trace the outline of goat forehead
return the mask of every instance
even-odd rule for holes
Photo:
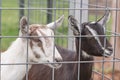
[[[53,35],[53,31],[50,29],[45,25],[36,24],[32,24],[31,26],[30,24],[30,34],[36,36],[48,36]],[[39,34],[37,33],[38,31],[39,33]],[[42,35],[39,35],[40,33]]]
[[[89,26],[86,26],[87,29],[88,27],[88,29],[94,37],[95,39],[102,48],[102,45],[98,37],[98,33],[93,29]]]
[[[102,25],[97,23],[93,24],[95,23],[91,24],[91,22],[88,26],[96,31],[99,35],[103,35],[105,33],[105,29],[106,28],[102,27]]]
[[[39,25],[34,25],[33,27],[33,24],[30,28],[30,36],[33,36],[31,39],[35,42],[39,43],[41,41],[43,45],[42,45],[40,46],[46,45],[44,46],[49,47],[53,44],[50,42],[55,42],[52,40],[54,39],[49,36],[54,36],[54,35],[53,31],[45,26]],[[34,38],[34,36],[35,36],[35,37]],[[36,37],[37,36],[39,37]],[[43,44],[43,43],[44,43],[45,44]]]
[[[87,25],[86,26],[87,30],[94,36],[96,37],[97,33],[94,29]]]
[[[47,28],[47,26],[46,25],[38,24],[32,24],[28,27],[33,28],[37,27],[42,28]]]

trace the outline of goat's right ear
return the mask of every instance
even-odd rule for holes
[[[27,34],[28,28],[28,24],[27,17],[25,16],[23,16],[20,21],[20,30],[22,34]]]
[[[104,16],[100,18],[100,19],[95,22],[98,23],[102,25],[104,27],[106,23],[110,20],[110,16],[111,16],[110,10],[107,10],[104,15]]]
[[[80,25],[76,19],[71,15],[69,16],[68,17],[68,21],[70,26],[72,30],[74,35],[79,35],[81,31]]]
[[[47,27],[53,30],[58,27],[62,25],[60,24],[62,24],[64,19],[64,15],[62,15],[59,19],[55,21],[48,24],[47,23]]]

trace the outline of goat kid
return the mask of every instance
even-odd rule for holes
[[[54,33],[52,29],[54,29],[55,26],[60,26],[64,18],[64,16],[62,16],[56,21],[56,25],[52,24],[55,22],[48,24],[50,25],[44,25],[36,24],[28,25],[28,22],[26,17],[24,15],[20,21],[20,25],[19,38],[16,39],[9,48],[5,52],[1,53],[1,80],[22,80],[25,75],[26,71],[26,62],[30,63],[31,62],[40,63],[38,62],[43,62],[47,63],[44,65],[48,65],[50,67],[54,68],[58,68],[62,65],[58,63],[54,64],[51,63],[53,62],[57,62],[62,61],[62,58],[60,54],[56,48],[56,46],[53,50],[54,44],[54,38],[50,38],[49,36],[54,36]],[[31,67],[31,65],[28,65],[28,72]],[[53,58],[54,55],[54,60]]]
[[[107,57],[112,55],[113,50],[111,45],[107,39],[105,35],[105,26],[106,22],[109,18],[110,14],[110,11],[107,11],[103,17],[97,21],[95,22],[87,22],[83,23],[80,25],[76,19],[71,15],[68,17],[70,25],[71,25],[71,29],[73,30],[73,34],[77,37],[75,37],[76,47],[76,51],[78,56],[80,55],[80,57],[81,58],[77,57],[76,58],[77,62],[80,58],[80,60],[81,61],[91,61],[93,60],[93,56],[103,56]],[[92,80],[91,76],[92,74],[92,69],[93,63],[80,63],[80,75],[78,75],[78,64],[76,64],[75,70],[76,72],[74,74],[73,80],[77,80],[78,77],[81,80]]]
[[[92,36],[94,37],[87,37],[81,38],[81,42],[79,42],[80,37],[76,37],[76,53],[72,51],[65,49],[56,45],[57,48],[61,55],[63,59],[63,61],[78,61],[78,57],[80,54],[80,61],[93,61],[93,57],[91,56],[102,56],[106,55],[110,56],[112,52],[112,49],[110,44],[107,40],[106,45],[106,47],[104,47],[109,49],[105,52],[108,52],[104,54],[105,49],[103,50],[102,48],[102,52],[97,49],[97,48],[99,48],[94,46],[99,46],[98,42],[95,38],[92,33],[89,29],[81,29],[81,32],[84,32],[84,34],[81,34],[81,35]],[[76,74],[78,73],[78,64],[72,63],[64,63],[59,69],[55,69],[54,76],[54,80],[78,80],[78,75],[80,79],[81,80],[91,80],[92,70],[93,63],[81,63],[80,66],[80,75]],[[80,30],[78,29],[80,28],[84,25],[85,26],[87,26],[88,23],[91,31],[91,28],[92,30],[96,31],[97,35],[105,34],[104,31],[103,27],[105,24],[109,13],[107,12],[104,16],[93,24],[93,22],[87,22],[86,24],[84,23],[80,26],[77,22],[77,21],[74,17],[70,16],[69,19],[69,23],[73,26],[71,27],[76,36],[80,36]],[[31,80],[52,80],[52,69],[48,67],[41,64],[34,64],[30,70],[29,72],[28,79]],[[103,38],[107,39],[104,37],[98,37],[98,38],[103,46],[104,42]],[[81,44],[81,48],[80,50],[80,46],[77,46]],[[96,27],[91,27],[94,25]],[[91,40],[89,43],[89,39]],[[87,33],[89,32],[90,34]],[[85,48],[88,47],[87,49]],[[92,51],[91,49],[92,47]],[[24,79],[25,80],[25,76]],[[96,29],[93,29],[94,28]],[[93,39],[90,39],[91,38]]]

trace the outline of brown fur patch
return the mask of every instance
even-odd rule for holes
[[[32,40],[36,42],[39,42],[39,38],[37,37],[38,35],[36,31],[36,29],[40,28],[37,26],[33,26],[35,27],[30,27],[30,36],[34,36],[30,38],[32,39]]]
[[[30,41],[30,46],[32,50],[33,45],[32,41]]]
[[[46,44],[47,42],[46,46],[50,46],[51,45],[49,37],[44,37]],[[43,37],[44,36],[48,36],[41,31],[41,30],[39,30]]]
[[[34,53],[36,58],[40,58],[40,55],[35,52]]]
[[[45,52],[43,48],[42,42],[39,42],[38,44],[39,48],[40,46],[44,54]]]
[[[41,25],[33,24],[34,25],[30,25],[30,36],[33,36],[32,39],[33,40],[36,42],[39,42],[38,34],[37,34],[36,30],[42,28],[40,29],[45,28],[47,27],[45,25]],[[47,36],[45,35],[41,33],[43,36]],[[35,36],[35,37],[34,38],[34,36]]]
[[[37,33],[36,30],[41,28],[45,28],[47,26],[42,25],[44,26],[38,25],[34,25],[36,24],[30,26],[30,36],[33,36],[29,39],[33,40],[30,42],[31,49],[33,45],[32,41],[36,42],[43,52],[44,53],[45,53],[42,43],[42,42],[39,38]]]
[[[32,37],[32,40],[36,42],[39,42],[40,41],[38,37],[37,38],[38,35],[36,31],[36,29],[41,29],[39,28],[44,29],[48,28],[44,25],[32,24],[34,25],[30,25],[30,36],[34,36],[36,37]],[[46,46],[50,46],[51,45],[50,42],[49,38],[43,36],[48,36],[40,30],[39,31],[42,35],[45,40],[46,44],[47,42]]]

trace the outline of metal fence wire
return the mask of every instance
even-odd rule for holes
[[[52,22],[56,20],[61,16],[64,15],[65,18],[63,23],[61,27],[60,27],[54,31],[55,35],[56,36],[48,36],[49,38],[54,37],[55,39],[55,44],[72,51],[76,52],[75,41],[73,33],[69,26],[70,26],[68,22],[68,17],[69,15],[73,15],[78,20],[80,24],[84,22],[92,21],[96,21],[101,17],[102,17],[107,9],[111,10],[112,16],[111,14],[110,20],[106,25],[105,29],[106,33],[107,34],[102,36],[106,36],[111,43],[113,48],[113,56],[109,57],[110,58],[102,57],[94,57],[94,61],[64,61],[64,60],[60,63],[65,64],[78,63],[78,74],[80,74],[79,71],[81,63],[94,63],[93,69],[92,72],[92,79],[95,80],[120,80],[120,57],[119,50],[120,46],[119,44],[120,30],[119,20],[118,17],[120,17],[119,13],[120,9],[120,0],[0,0],[0,49],[1,53],[5,51],[6,51],[11,44],[12,40],[13,41],[20,36],[18,36],[19,28],[19,22],[21,17],[26,15],[29,21],[29,24],[46,24]],[[29,69],[28,65],[35,64],[37,65],[42,64],[47,64],[45,63],[31,63],[28,61],[28,57],[29,53],[27,49],[26,56],[26,63],[14,63],[14,61],[13,60],[13,64],[0,63],[0,71],[2,70],[1,66],[14,65],[26,65],[26,73],[25,71],[26,76],[25,80],[29,80],[28,76],[29,74]],[[56,69],[52,68],[51,76],[52,78],[48,80],[58,80],[56,79],[55,78],[55,70]],[[76,80],[80,80],[80,76],[78,76]],[[2,77],[0,72],[0,78]],[[1,59],[1,54],[0,55],[0,61]],[[28,49],[28,46],[25,48]],[[7,57],[10,58],[12,57]],[[18,74],[14,75],[15,76]]]

